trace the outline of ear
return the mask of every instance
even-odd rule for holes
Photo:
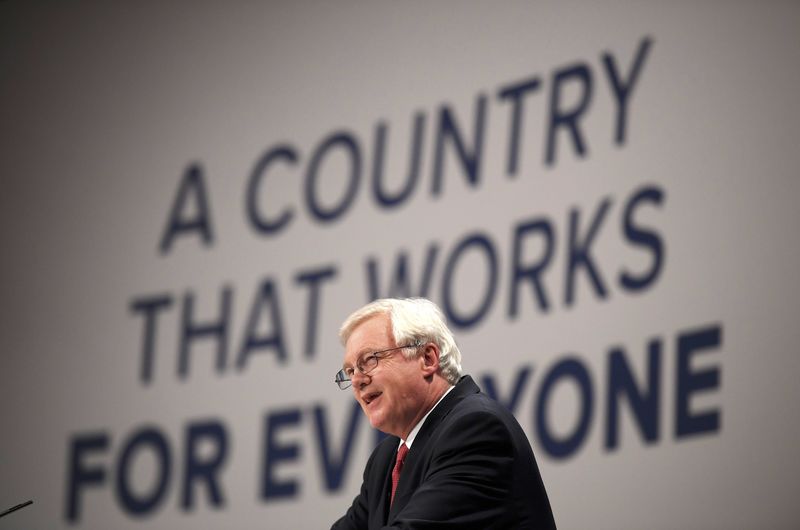
[[[435,374],[439,369],[439,359],[440,351],[438,347],[435,343],[429,342],[422,346],[423,350],[419,357],[422,370],[426,377]]]

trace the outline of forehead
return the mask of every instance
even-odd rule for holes
[[[362,355],[368,352],[390,348],[395,346],[391,329],[391,322],[388,314],[377,314],[366,319],[355,327],[349,337],[345,345],[345,349],[344,364],[348,364],[353,362]]]

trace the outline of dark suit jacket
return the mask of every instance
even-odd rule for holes
[[[481,392],[470,376],[464,376],[427,418],[407,454],[394,501],[390,508],[391,475],[399,442],[398,437],[390,436],[378,445],[370,457],[366,466],[361,491],[345,515],[333,525],[332,529],[480,529],[555,529],[552,512],[538,468],[528,440],[515,418],[508,410]]]

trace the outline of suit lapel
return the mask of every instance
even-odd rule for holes
[[[379,528],[386,525],[389,512],[389,498],[391,490],[391,475],[394,463],[397,448],[399,444],[399,439],[395,436],[390,436],[381,443],[383,444],[374,464],[376,468],[373,474],[375,481],[371,490],[375,492],[376,497],[370,501],[371,508],[370,511],[373,515],[369,518],[377,525],[370,524],[370,528],[374,527]]]
[[[481,390],[474,382],[470,376],[463,376],[449,394],[435,407],[426,420],[415,439],[407,458],[411,456],[415,447],[423,448],[432,434],[443,420],[462,399],[471,394],[477,393]]]
[[[426,419],[415,439],[405,459],[394,501],[388,514],[387,522],[391,522],[396,515],[405,505],[413,492],[419,484],[410,482],[409,478],[415,475],[415,468],[424,461],[424,454],[429,453],[425,450],[428,441],[441,423],[457,404],[466,396],[481,391],[470,376],[464,376],[456,385],[434,409]],[[392,462],[387,472],[388,484],[387,492],[391,492],[391,477],[397,446],[392,454]],[[388,493],[383,497],[388,507],[389,499]]]

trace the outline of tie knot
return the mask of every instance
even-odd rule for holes
[[[409,450],[405,443],[402,443],[397,452],[396,463],[401,466]]]

